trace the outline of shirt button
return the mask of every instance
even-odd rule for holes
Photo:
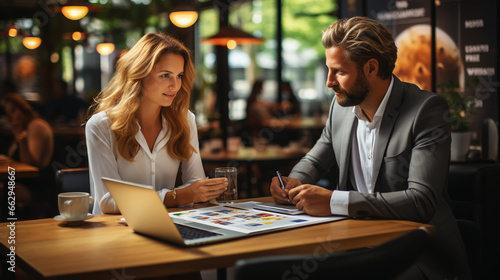
[[[150,173],[153,175],[156,173],[153,171]]]
[[[154,159],[151,159],[151,162],[154,163]]]

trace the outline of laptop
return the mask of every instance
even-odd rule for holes
[[[102,177],[102,180],[113,198],[129,226],[134,232],[183,246],[192,246],[216,242],[248,236],[304,226],[344,219],[346,217],[312,217],[307,215],[300,217],[302,215],[288,216],[286,223],[284,219],[274,219],[279,221],[272,225],[268,225],[261,228],[262,224],[254,223],[248,216],[242,217],[238,217],[246,221],[245,229],[238,227],[233,228],[226,226],[212,226],[208,223],[199,222],[199,219],[194,219],[178,218],[174,215],[170,216],[168,211],[155,190],[150,186]],[[259,212],[251,215],[266,220],[268,224],[273,224],[268,221],[273,214],[263,212]],[[244,209],[243,203],[231,205],[231,209],[224,210],[221,212],[232,211],[236,208]],[[255,204],[250,202],[246,209],[253,209]],[[254,229],[256,225],[259,225],[258,229]]]
[[[183,246],[192,246],[210,243],[247,236],[247,234],[227,229],[219,228],[199,223],[182,220],[170,216],[168,211],[155,190],[150,186],[117,180],[103,177],[102,180],[116,203],[127,223],[134,232]]]

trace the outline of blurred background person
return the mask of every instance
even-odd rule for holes
[[[2,136],[0,139],[0,149],[3,153],[7,153],[8,148],[10,145],[12,139],[10,129],[11,126],[8,120],[3,106],[0,106],[0,132]],[[7,94],[13,94],[18,93],[18,91],[14,81],[11,79],[7,79],[2,81],[0,88],[0,103]]]
[[[264,80],[258,78],[254,83],[251,90],[249,97],[247,98],[246,117],[246,124],[250,127],[257,127],[268,126],[270,121],[274,118],[282,115],[282,107],[280,104],[268,101],[263,98]]]
[[[13,140],[8,149],[7,156],[13,159],[39,168],[39,178],[32,180],[26,180],[26,185],[16,184],[16,202],[22,207],[23,199],[26,204],[34,203],[38,206],[42,206],[46,210],[50,211],[53,207],[58,208],[54,203],[56,200],[56,192],[54,187],[54,172],[50,166],[53,154],[54,144],[53,132],[51,126],[35,112],[28,102],[19,94],[9,93],[2,98],[2,103],[13,138]],[[22,192],[30,194],[21,195]],[[30,213],[36,215],[42,213]]]
[[[52,158],[53,150],[53,135],[51,126],[35,112],[28,102],[19,95],[10,93],[3,97],[3,105],[14,139],[9,148],[8,153],[8,157],[14,157],[21,162],[35,166],[41,169],[48,167]]]
[[[282,87],[282,102],[280,103],[270,101],[264,98],[264,87],[265,81],[262,79],[257,79],[254,83],[247,101],[245,125],[250,132],[250,136],[255,138],[264,136],[267,143],[273,143],[283,146],[287,145],[290,140],[296,140],[301,137],[299,131],[284,129],[285,125],[290,122],[292,118],[300,118],[301,112],[300,103],[294,94],[290,82],[283,82]],[[267,130],[264,132],[263,128],[271,128],[272,134]]]
[[[282,84],[282,104],[283,114],[288,117],[301,117],[301,105],[299,101],[295,95],[291,83],[288,81],[283,81]]]

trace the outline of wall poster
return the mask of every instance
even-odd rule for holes
[[[469,130],[473,132],[472,145],[481,145],[481,131],[484,120],[491,117],[498,125],[499,117],[499,109],[498,88],[500,84],[498,78],[498,24],[497,20],[498,6],[497,0],[479,0],[475,1],[457,0],[390,0],[382,1],[340,0],[340,17],[348,17],[362,15],[375,19],[385,25],[392,33],[398,48],[398,59],[394,74],[404,81],[416,84],[422,89],[431,91],[447,84],[453,84],[462,95],[475,101],[475,110],[470,120]],[[431,65],[431,32],[432,24],[431,5],[435,5],[436,59],[435,67]],[[436,84],[432,86],[432,77],[434,73]]]

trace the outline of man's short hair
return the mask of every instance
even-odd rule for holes
[[[354,62],[361,68],[369,59],[374,58],[379,62],[379,70],[377,75],[383,79],[390,78],[394,69],[397,58],[397,49],[392,36],[388,29],[380,23],[372,19],[364,17],[353,17],[348,19],[340,19],[323,31],[322,42],[325,48],[329,48],[337,46],[344,48],[348,59]]]

